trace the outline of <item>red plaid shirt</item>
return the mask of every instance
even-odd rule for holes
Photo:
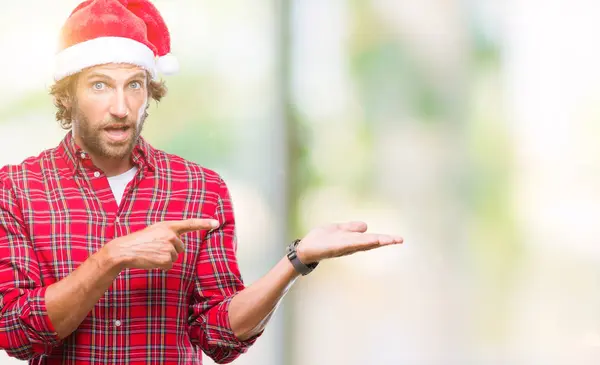
[[[227,187],[218,174],[181,158],[153,148],[141,138],[132,155],[133,162],[138,166],[137,174],[127,187],[120,205],[116,203],[106,176],[94,166],[89,156],[76,145],[69,132],[60,145],[14,166],[6,166],[0,170],[0,345],[12,357],[27,359],[34,364],[202,364],[202,350],[217,362],[230,362],[246,351],[257,337],[241,343],[233,334],[228,319],[228,308],[232,296],[244,287],[235,256],[236,243],[233,211]],[[104,244],[117,237],[126,235],[160,221],[189,218],[216,218],[222,225],[218,230],[189,233],[181,237],[187,249],[170,271],[131,269],[123,270],[74,333],[61,342],[48,316],[44,299],[46,287],[64,278]]]

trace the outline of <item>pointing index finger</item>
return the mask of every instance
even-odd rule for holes
[[[216,228],[219,226],[219,221],[212,219],[193,219],[189,219],[178,221],[173,221],[168,223],[168,226],[178,235],[190,232],[202,230],[208,230]]]

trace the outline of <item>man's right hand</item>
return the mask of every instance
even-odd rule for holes
[[[165,270],[171,269],[178,257],[185,249],[180,237],[183,234],[194,231],[215,229],[219,226],[219,222],[212,219],[187,219],[187,220],[159,222],[135,233],[112,240],[102,248],[106,257],[119,271],[125,268],[152,269],[159,268]]]

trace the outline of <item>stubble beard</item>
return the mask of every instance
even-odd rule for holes
[[[128,157],[139,140],[147,115],[148,104],[143,113],[139,118],[139,121],[125,118],[123,119],[112,118],[99,123],[91,124],[89,119],[78,107],[75,102],[73,106],[73,119],[77,126],[77,134],[82,144],[82,148],[91,154],[101,158],[108,159],[121,160]],[[113,142],[106,138],[104,128],[110,124],[122,124],[130,126],[132,132],[127,140],[120,143]]]

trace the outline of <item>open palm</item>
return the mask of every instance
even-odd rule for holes
[[[297,250],[298,257],[303,263],[307,264],[320,261],[325,259],[349,255],[361,251],[365,251],[384,246],[395,244],[399,244],[403,242],[403,238],[399,236],[385,234],[367,233],[367,223],[356,221],[354,222],[338,223],[316,228],[310,231],[301,241],[298,245]]]

